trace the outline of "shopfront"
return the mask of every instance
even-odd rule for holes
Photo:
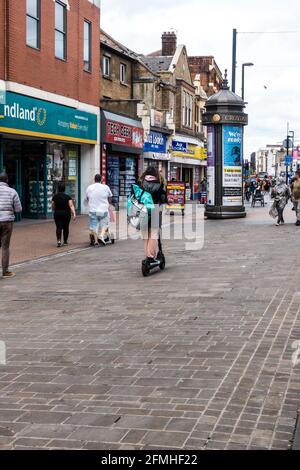
[[[127,197],[131,192],[131,185],[136,182],[138,177],[142,171],[142,158],[144,143],[144,132],[141,122],[130,118],[106,111],[102,111],[102,132],[101,136],[102,144],[102,174],[103,180],[111,189],[113,196],[112,201],[116,208],[122,207],[126,203]]]
[[[163,178],[167,181],[168,175],[168,162],[170,161],[171,157],[167,150],[167,143],[168,135],[163,133],[154,131],[150,131],[149,133],[146,133],[144,148],[144,171],[147,167],[152,166],[156,167]]]
[[[186,182],[186,200],[200,200],[200,182],[204,179],[207,165],[206,154],[206,150],[195,139],[179,136],[177,136],[172,139],[171,148],[172,155],[171,157],[169,179]]]
[[[17,190],[21,198],[23,209],[22,217],[31,218],[46,218],[51,216],[52,212],[51,204],[53,195],[57,190],[58,183],[62,181],[66,184],[66,191],[73,199],[78,211],[81,207],[80,193],[81,159],[81,146],[87,144],[97,144],[97,116],[61,105],[14,93],[6,92],[5,103],[0,105],[0,170],[5,170],[9,178],[9,184]]]

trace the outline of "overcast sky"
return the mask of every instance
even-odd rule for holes
[[[295,138],[300,141],[300,33],[289,34],[241,34],[245,32],[300,31],[300,0],[225,0],[162,0],[102,0],[101,25],[106,32],[136,52],[147,53],[160,49],[162,32],[172,29],[177,30],[178,44],[185,44],[189,55],[214,55],[217,63],[222,71],[227,67],[231,77],[232,29],[235,28],[242,33],[238,35],[237,76],[236,92],[241,95],[241,63],[253,62],[256,66],[246,68],[245,85],[245,98],[248,102],[249,124],[246,130],[245,141],[245,158],[249,157],[250,153],[267,144],[282,142],[286,134],[288,120],[291,128],[295,133]]]

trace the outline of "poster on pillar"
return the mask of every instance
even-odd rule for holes
[[[207,139],[207,204],[213,206],[215,203],[215,145],[214,140],[215,132],[213,126],[208,126]]]
[[[243,204],[242,189],[242,149],[243,129],[239,126],[224,125],[223,128],[223,206],[238,206]]]

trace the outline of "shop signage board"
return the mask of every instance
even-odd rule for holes
[[[215,203],[215,131],[213,126],[208,126],[207,133],[207,204],[213,206]]]
[[[172,150],[176,152],[184,153],[188,153],[188,144],[186,142],[182,142],[174,140],[172,142]]]
[[[10,92],[6,92],[5,100],[5,104],[0,104],[0,132],[14,134],[68,141],[74,142],[96,144],[98,135],[97,126],[97,115],[85,112],[69,107],[23,95]]]
[[[239,204],[242,205],[243,201],[242,196],[242,149],[243,131],[242,127],[225,125],[223,128],[223,206],[235,206]]]
[[[169,181],[167,184],[167,200],[166,209],[170,209],[175,210],[175,209],[184,210],[185,204],[186,194],[185,196],[186,187],[184,182],[173,181]]]
[[[145,152],[153,152],[157,154],[159,153],[164,154],[166,154],[167,150],[166,151],[167,141],[167,137],[165,134],[157,132],[150,131],[150,132],[146,134],[144,149]]]
[[[127,124],[111,120],[106,120],[106,137],[105,142],[109,143],[143,149],[144,144],[144,132],[142,128],[137,127]]]
[[[173,155],[179,157],[194,158],[199,160],[203,160],[207,158],[207,154],[206,149],[202,148],[201,147],[194,144],[190,144],[190,143],[173,140],[172,143],[172,149]]]

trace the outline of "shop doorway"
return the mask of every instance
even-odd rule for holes
[[[193,197],[193,169],[191,168],[183,167],[182,170],[182,179],[184,183],[185,181],[186,187],[186,200],[188,201],[192,199]]]
[[[42,218],[45,214],[45,148],[44,142],[37,142],[10,140],[4,140],[4,154],[3,167],[8,175],[9,181],[9,185],[18,192],[23,208],[22,215],[17,215],[17,221],[22,217],[27,218]]]

